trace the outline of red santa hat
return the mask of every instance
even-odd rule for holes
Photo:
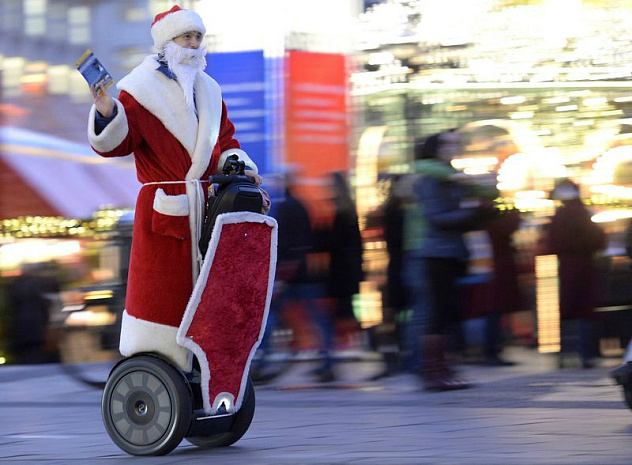
[[[170,10],[156,15],[151,26],[151,33],[154,44],[160,50],[167,42],[184,33],[192,31],[200,32],[203,36],[206,32],[205,27],[201,18],[197,13],[191,10],[182,9],[178,5],[174,5]]]

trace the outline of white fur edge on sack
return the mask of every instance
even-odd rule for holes
[[[186,372],[190,372],[192,368],[192,355],[190,351],[176,343],[176,337],[178,328],[149,321],[137,318],[128,314],[125,309],[123,315],[119,348],[121,355],[128,357],[139,353],[148,352],[153,352],[164,356],[170,360],[176,366]]]
[[[198,306],[210,272],[222,229],[224,224],[248,222],[264,223],[272,227],[270,248],[271,246],[268,286],[264,312],[260,332],[256,342],[253,346],[246,362],[246,368],[250,366],[251,361],[264,335],[273,289],[277,261],[276,252],[278,240],[278,226],[275,219],[261,214],[248,212],[235,212],[218,215],[212,234],[202,268],[178,330],[176,339],[179,344],[193,352],[199,361],[201,372],[201,385],[207,388],[202,388],[203,407],[206,414],[213,415],[224,401],[228,401],[229,413],[238,411],[241,407],[247,383],[248,369],[244,370],[237,399],[232,394],[225,392],[219,393],[212,401],[209,397],[208,388],[211,377],[208,360],[202,348],[186,335]]]
[[[241,149],[228,149],[221,153],[218,164],[218,169],[220,170],[222,169],[227,158],[233,154],[237,155],[240,161],[244,161],[246,166],[251,169],[256,173],[258,173],[258,167],[245,151]]]
[[[114,99],[118,112],[114,119],[107,125],[99,135],[96,134],[95,129],[96,106],[93,104],[90,110],[88,121],[88,138],[90,143],[93,148],[100,152],[105,153],[112,151],[124,141],[128,134],[129,130],[127,118],[123,105],[118,99]]]
[[[188,198],[186,194],[172,195],[167,195],[162,188],[158,188],[155,193],[153,205],[153,209],[157,212],[170,216],[187,216],[189,212]]]

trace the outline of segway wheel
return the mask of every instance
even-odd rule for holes
[[[159,358],[150,356],[136,356],[122,362],[114,368],[107,381],[102,398],[102,416],[107,431],[114,443],[127,453],[140,456],[161,455],[167,454],[180,444],[189,427],[192,414],[192,403],[190,391],[185,379],[176,368]]]
[[[205,437],[201,436],[189,437],[185,439],[197,447],[208,449],[208,448],[225,447],[232,445],[244,436],[251,424],[255,411],[255,407],[256,401],[255,396],[255,392],[252,381],[249,377],[246,388],[242,405],[240,409],[236,414],[230,429],[226,432]]]

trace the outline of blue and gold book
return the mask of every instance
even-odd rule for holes
[[[90,86],[94,85],[97,89],[102,86],[106,88],[113,84],[113,79],[109,73],[89,48],[77,62],[76,65],[77,70],[82,74]]]

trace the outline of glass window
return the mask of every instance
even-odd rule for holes
[[[24,12],[25,18],[24,29],[26,36],[37,36],[44,35],[46,31],[46,8],[47,4],[46,0],[24,0]]]
[[[46,14],[46,0],[24,0],[24,9],[25,15],[30,16],[40,16]]]
[[[49,7],[48,19],[49,23],[48,34],[51,40],[58,41],[64,41],[66,38],[67,21],[66,23],[66,7],[62,4],[54,4]]]
[[[78,7],[72,7],[68,9],[68,42],[75,45],[87,44],[90,40],[90,8],[86,6],[82,6]]]

